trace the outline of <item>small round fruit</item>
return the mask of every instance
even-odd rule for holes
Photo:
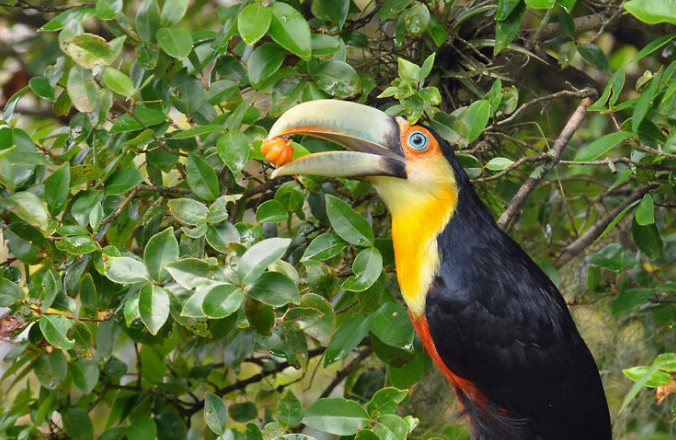
[[[268,161],[277,165],[282,165],[289,161],[293,154],[293,147],[289,140],[281,137],[276,137],[264,140],[261,146],[261,152]]]

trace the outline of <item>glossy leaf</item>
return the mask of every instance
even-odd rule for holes
[[[367,426],[369,421],[367,412],[356,402],[341,398],[325,398],[318,400],[305,409],[304,415],[302,420],[304,424],[314,429],[331,434],[338,435],[354,435],[358,430]]]
[[[249,288],[248,293],[250,296],[266,304],[276,307],[281,307],[289,303],[300,304],[300,296],[296,284],[286,276],[277,272],[267,272],[260,275],[253,285]]]
[[[233,313],[238,310],[244,298],[244,292],[235,286],[230,284],[217,284],[207,290],[202,301],[202,310],[207,317],[215,319],[221,319]]]
[[[105,67],[103,74],[103,78],[106,85],[115,93],[128,97],[134,96],[135,91],[134,85],[131,80],[127,75],[116,69],[109,67]]]
[[[579,151],[575,158],[576,161],[587,161],[596,159],[604,155],[614,147],[632,136],[632,134],[624,131],[620,131],[607,134],[595,140]]]
[[[354,261],[352,268],[354,275],[345,280],[341,286],[342,289],[352,291],[364,291],[373,285],[380,275],[382,271],[382,257],[379,251],[375,248],[365,248],[359,252]]]
[[[73,321],[62,315],[54,314],[45,314],[40,317],[39,324],[40,329],[46,340],[57,348],[67,350],[71,349],[75,346],[75,342],[66,335],[73,325]]]
[[[246,164],[250,154],[250,141],[244,134],[238,131],[229,131],[218,138],[217,143],[217,147],[218,155],[233,173],[233,174],[237,174],[243,169]]]
[[[217,175],[211,165],[203,159],[194,155],[189,155],[186,167],[187,180],[188,184],[195,194],[201,198],[206,200],[213,201],[218,197],[220,188]]]
[[[269,30],[270,37],[281,46],[293,53],[301,57],[308,57],[311,53],[311,46],[310,29],[308,24],[304,17],[293,7],[285,3],[279,2],[275,2],[268,6],[272,14]]]
[[[178,259],[179,255],[179,246],[174,234],[173,228],[169,227],[163,231],[152,236],[148,241],[144,250],[144,259],[149,273],[152,278],[157,281],[164,281],[169,275],[164,266]]]
[[[625,9],[640,20],[646,23],[653,24],[666,22],[667,23],[676,24],[676,3],[670,0],[660,2],[656,2],[649,0],[630,0],[623,4],[624,8]]]
[[[141,319],[151,334],[155,335],[164,324],[168,318],[170,301],[169,294],[163,288],[151,284],[147,284],[141,288],[139,295],[139,301],[138,306]]]
[[[337,235],[352,245],[365,246],[372,244],[374,239],[373,232],[368,222],[359,214],[352,209],[347,203],[336,197],[327,194],[325,198],[326,206],[326,211],[331,224]]]
[[[357,95],[361,90],[361,80],[359,76],[352,66],[342,61],[333,60],[325,63],[317,70],[313,76],[316,85],[323,91],[333,96],[340,98],[348,98]]]
[[[249,4],[240,11],[237,22],[238,30],[245,43],[250,44],[254,44],[267,33],[269,27],[272,19],[272,15],[270,9],[258,4]]]
[[[301,403],[291,390],[287,390],[283,397],[277,402],[276,417],[278,422],[283,426],[291,428],[295,427],[301,422],[303,415],[303,409]]]
[[[161,49],[171,57],[181,59],[186,58],[192,50],[193,41],[190,32],[180,27],[167,27],[158,29],[156,38]]]
[[[343,358],[353,351],[364,338],[368,332],[370,324],[370,320],[362,314],[357,314],[344,323],[334,334],[326,349],[324,365],[329,365],[338,360]]]
[[[126,284],[146,281],[150,281],[150,275],[148,272],[144,263],[134,258],[122,256],[123,257],[104,256],[105,274],[111,281],[118,283]]]
[[[285,253],[292,240],[285,238],[271,238],[259,242],[255,244],[242,255],[239,266],[239,274],[242,282],[247,283],[255,281],[267,267],[281,258]]]
[[[223,434],[225,431],[227,420],[227,411],[224,403],[222,399],[213,393],[207,391],[205,396],[204,413],[205,422],[210,429],[217,434]]]
[[[306,249],[301,261],[305,261],[313,259],[320,260],[324,260],[332,258],[340,253],[348,244],[336,234],[324,233],[315,238]]]

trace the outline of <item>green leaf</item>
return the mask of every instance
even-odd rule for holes
[[[496,25],[495,36],[494,55],[496,55],[509,46],[512,41],[515,38],[527,9],[524,2],[518,1],[501,1],[502,5],[509,5],[502,10],[506,11],[503,19],[500,15],[496,15]]]
[[[375,393],[367,405],[367,410],[371,418],[376,418],[384,414],[391,414],[395,412],[397,405],[403,401],[408,395],[408,390],[400,390],[396,388],[388,387],[379,390]]]
[[[246,284],[255,281],[266,268],[281,258],[285,254],[287,249],[291,243],[291,239],[285,238],[269,238],[256,243],[243,254],[240,260],[238,271],[242,282]]]
[[[34,77],[29,80],[29,86],[32,91],[39,97],[54,103],[55,97],[55,93],[54,89],[47,78],[39,76],[41,77]]]
[[[613,303],[612,308],[612,313],[616,314],[627,311],[646,303],[652,298],[653,294],[652,289],[640,288],[636,288],[634,289],[627,289],[619,294]]]
[[[112,20],[118,16],[122,11],[123,5],[123,0],[100,0],[96,2],[95,11],[96,16],[101,20],[107,21]]]
[[[223,222],[215,225],[208,225],[205,237],[210,246],[211,246],[219,252],[226,254],[229,253],[228,243],[235,243],[240,241],[240,236],[238,231],[235,226],[228,222]]]
[[[272,19],[272,15],[269,9],[259,4],[250,4],[241,10],[239,14],[237,24],[240,35],[246,44],[253,44],[263,37],[268,30]]]
[[[670,35],[666,35],[655,39],[645,46],[631,59],[630,64],[635,62],[644,57],[658,50],[667,44],[675,38],[676,38],[676,33]]]
[[[328,366],[338,360],[343,358],[352,352],[364,338],[368,332],[370,324],[370,320],[362,314],[357,314],[344,323],[334,334],[326,349],[324,366]]]
[[[62,381],[66,379],[68,372],[68,362],[62,350],[55,350],[50,353],[42,354],[35,362],[33,368],[38,379],[43,386],[48,389],[54,389],[58,387]]]
[[[179,256],[179,247],[178,242],[175,237],[173,227],[170,227],[152,236],[148,241],[145,247],[143,256],[149,273],[152,278],[157,281],[163,281],[169,277],[169,273],[164,269],[165,265],[177,260]]]
[[[103,72],[103,78],[106,85],[114,92],[123,96],[130,97],[135,94],[135,89],[131,79],[127,75],[116,69],[110,67],[106,67]]]
[[[65,162],[48,177],[45,179],[44,192],[45,202],[46,200],[49,212],[52,216],[56,216],[62,211],[69,194],[70,184],[70,163]]]
[[[281,66],[287,54],[280,46],[274,43],[265,43],[254,49],[247,61],[247,74],[252,84],[256,87],[258,87],[275,73]]]
[[[611,270],[611,271],[618,272],[622,269],[622,263],[623,247],[618,243],[611,243],[595,253],[590,255],[589,262],[594,265]]]
[[[176,132],[172,138],[174,140],[179,140],[192,138],[198,136],[202,136],[216,132],[224,132],[225,128],[221,125],[207,124],[194,127],[184,130]]]
[[[661,258],[663,256],[664,248],[664,242],[656,225],[654,222],[644,226],[639,225],[636,218],[632,225],[632,234],[634,241],[637,246],[648,258],[655,259]]]
[[[209,276],[209,267],[208,263],[202,260],[194,258],[185,258],[165,265],[164,267],[170,274],[178,284],[187,289],[190,289],[213,282]]]
[[[24,300],[26,296],[23,290],[15,283],[0,276],[0,307],[7,307],[14,303],[14,302]]]
[[[116,171],[106,180],[105,187],[105,195],[116,195],[123,194],[137,185],[143,182],[144,178],[141,172],[134,168],[121,168]]]
[[[485,164],[485,168],[490,170],[497,171],[505,169],[512,165],[514,161],[510,159],[502,157],[497,157],[492,159],[487,163]]]
[[[360,292],[366,290],[374,284],[382,272],[382,257],[379,251],[375,248],[365,248],[359,252],[354,261],[352,269],[354,274],[344,281],[341,286],[341,289]]]
[[[222,399],[215,394],[207,391],[205,396],[204,415],[205,421],[208,427],[214,432],[219,435],[225,432],[227,420],[227,412],[225,404]]]
[[[261,275],[248,290],[248,294],[252,297],[266,304],[276,307],[281,307],[289,303],[300,304],[300,296],[296,284],[286,276],[277,272],[266,272]]]
[[[408,34],[414,37],[420,36],[428,28],[430,20],[430,13],[428,8],[425,4],[417,3],[410,8],[406,13],[404,19],[404,24]]]
[[[233,420],[241,423],[246,422],[255,418],[258,416],[258,412],[257,408],[255,404],[251,402],[245,402],[239,403],[231,404],[228,409],[228,413]]]
[[[67,350],[74,348],[75,344],[74,340],[68,338],[67,333],[73,325],[73,321],[62,315],[54,314],[45,314],[40,317],[39,326],[46,340],[52,345],[60,349]]]
[[[133,111],[133,117],[128,114],[125,114],[118,118],[110,130],[110,133],[120,133],[145,129],[166,122],[167,116],[162,109],[138,106]]]
[[[531,8],[536,9],[549,9],[553,8],[556,2],[556,0],[525,0],[526,5]]]
[[[63,420],[64,429],[70,439],[71,438],[81,440],[94,440],[94,430],[92,422],[89,415],[85,409],[80,407],[72,407],[64,411]],[[139,437],[134,437],[140,440],[146,440]]]
[[[215,319],[220,319],[230,315],[238,310],[244,298],[244,292],[232,284],[220,283],[208,289],[202,301],[202,310],[207,317]]]
[[[275,2],[268,6],[272,14],[269,30],[270,37],[281,46],[291,52],[301,57],[309,57],[311,53],[311,35],[309,26],[307,22],[300,12],[290,5],[280,2]]]
[[[87,33],[83,33],[74,36],[67,42],[66,51],[76,63],[85,68],[90,69],[98,65],[107,65],[113,62],[115,58],[115,54],[109,44],[104,38],[97,35]]]
[[[630,0],[624,3],[624,8],[630,13],[635,16],[640,20],[646,23],[653,24],[665,22],[667,23],[676,24],[676,3],[672,0],[657,1],[649,0]]]
[[[336,233],[343,239],[351,244],[359,246],[373,245],[374,237],[372,229],[366,219],[356,212],[346,203],[337,197],[327,194],[325,198],[327,215],[332,226]]]
[[[609,66],[608,61],[605,55],[601,49],[596,45],[592,43],[586,43],[577,47],[578,51],[584,60],[598,69],[604,72],[609,71]]]
[[[330,56],[341,50],[341,42],[338,37],[324,34],[312,34],[311,38],[312,52],[313,56],[322,58]]]
[[[637,134],[639,133],[639,128],[649,111],[656,94],[661,79],[662,67],[658,72],[650,81],[645,89],[641,94],[636,103],[632,117],[632,131]]]
[[[90,235],[83,235],[79,236],[68,236],[56,242],[55,244],[58,249],[73,255],[85,255],[101,250],[99,245]]]
[[[284,221],[288,219],[288,213],[284,207],[279,201],[273,199],[265,202],[259,206],[256,212],[256,220],[260,223],[278,223]]]
[[[297,426],[301,422],[303,415],[303,409],[300,401],[290,389],[287,390],[283,397],[277,402],[276,417],[278,422],[283,426],[290,428]]]
[[[315,238],[306,249],[301,261],[305,261],[314,259],[317,260],[324,260],[332,258],[340,253],[348,244],[336,234],[324,233]]]
[[[379,18],[384,20],[396,18],[413,0],[386,0],[382,5],[378,13]]]
[[[136,31],[142,40],[149,42],[154,41],[155,34],[160,26],[160,10],[156,0],[143,0],[137,9],[136,20]]]
[[[130,423],[126,430],[126,439],[145,440],[155,440],[157,437],[157,426],[154,419],[148,416],[132,415],[130,418]]]
[[[501,21],[505,20],[523,0],[498,0],[498,6],[495,17],[496,20]]]
[[[240,131],[230,131],[220,136],[217,141],[217,151],[219,156],[232,172],[235,176],[242,170],[248,161],[251,149],[248,137]]]
[[[413,347],[414,330],[409,318],[408,313],[404,307],[397,303],[389,301],[382,304],[374,314],[370,317],[370,329],[374,335],[383,342],[388,345],[410,351]]]
[[[90,112],[94,110],[98,99],[99,90],[92,76],[90,71],[78,66],[73,66],[69,72],[66,88],[71,101],[77,110],[84,113]]]
[[[305,409],[304,415],[302,420],[304,424],[314,429],[331,434],[348,436],[353,435],[359,430],[368,426],[369,420],[368,414],[358,403],[342,398],[323,398],[318,400]]]
[[[193,42],[190,32],[185,29],[178,27],[167,27],[158,29],[156,36],[160,48],[168,55],[174,58],[181,59],[186,58],[192,50]]]
[[[634,382],[643,382],[643,386],[651,388],[655,388],[661,385],[663,385],[673,380],[668,372],[658,370],[660,369],[655,370],[647,366],[637,366],[621,370],[625,375]]]
[[[173,0],[171,1],[165,1],[162,7],[161,14],[161,22],[165,25],[174,25],[178,23],[185,15],[187,11],[189,0]]]
[[[138,307],[141,319],[151,334],[156,335],[159,330],[164,324],[168,318],[170,301],[169,294],[161,287],[150,284],[146,284],[139,290],[139,300]]]
[[[332,60],[324,63],[317,69],[313,76],[314,83],[323,91],[333,96],[340,98],[348,98],[357,95],[361,90],[361,79],[355,69],[344,61]]]
[[[575,161],[586,161],[593,160],[605,154],[614,147],[628,138],[632,137],[632,133],[621,131],[607,134],[595,140],[585,147],[580,150],[575,157]]]
[[[218,178],[214,170],[210,164],[200,157],[190,154],[186,166],[187,182],[194,193],[200,198],[211,201],[215,200],[218,196],[220,191]]]
[[[69,8],[55,17],[37,30],[41,32],[49,32],[61,30],[65,26],[73,21],[78,22],[83,21],[94,16],[95,11],[94,7],[88,6],[74,6],[76,7]]]
[[[96,362],[85,360],[78,360],[71,363],[70,368],[72,378],[75,385],[79,389],[86,395],[91,393],[94,389],[99,380],[100,372],[99,366]]]
[[[469,128],[468,143],[470,143],[477,139],[487,125],[490,115],[490,102],[486,99],[482,99],[472,103],[467,109],[463,117],[463,120]]]
[[[43,200],[33,193],[26,191],[21,191],[13,194],[9,197],[5,199],[5,204],[8,209],[29,224],[41,230],[46,230],[49,226],[49,214]]]
[[[111,281],[123,284],[127,284],[146,281],[150,281],[150,276],[143,262],[131,257],[119,257],[109,256],[104,254],[104,260],[105,274]]]
[[[191,225],[197,225],[205,223],[209,210],[205,205],[195,200],[187,198],[177,198],[169,201],[167,204],[172,215],[181,222]]]
[[[649,194],[645,194],[639,204],[637,209],[635,213],[635,218],[638,225],[643,226],[654,224],[655,220],[654,215],[654,204],[652,196]]]

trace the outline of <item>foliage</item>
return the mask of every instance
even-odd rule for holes
[[[364,181],[309,178],[269,180],[270,168],[258,149],[274,119],[299,102],[325,98],[354,99],[426,123],[459,149],[458,157],[496,217],[556,281],[582,266],[585,286],[569,295],[570,304],[612,321],[618,333],[640,326],[646,337],[634,342],[645,350],[603,367],[605,383],[624,372],[632,381],[608,392],[617,432],[640,431],[645,438],[666,438],[674,432],[673,355],[676,291],[676,130],[675,11],[641,0],[601,2],[566,0],[384,0],[244,1],[226,7],[207,0],[100,0],[92,4],[37,2],[4,2],[0,30],[32,26],[31,31],[0,50],[0,61],[15,68],[3,81],[4,109],[0,121],[0,245],[0,306],[5,308],[1,336],[12,344],[3,357],[2,392],[14,397],[0,409],[0,438],[189,438],[308,439],[320,433],[369,439],[467,435],[410,405],[417,384],[428,379],[432,364],[416,338],[398,294],[387,213]],[[632,411],[643,386],[662,388],[662,417],[645,420]],[[305,138],[294,144],[296,155],[336,148],[323,140]],[[583,129],[561,130],[578,104],[589,112]],[[592,347],[611,345],[588,333]],[[537,181],[522,200],[518,196],[532,179]]]

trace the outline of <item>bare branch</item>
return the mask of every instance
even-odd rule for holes
[[[542,171],[535,176],[529,177],[523,184],[509,203],[497,223],[500,228],[506,231],[510,229],[528,197],[545,176],[558,162],[565,147],[574,133],[579,127],[584,119],[587,109],[591,104],[591,98],[585,97],[566,124],[553,145],[551,151],[552,160],[542,166]]]

